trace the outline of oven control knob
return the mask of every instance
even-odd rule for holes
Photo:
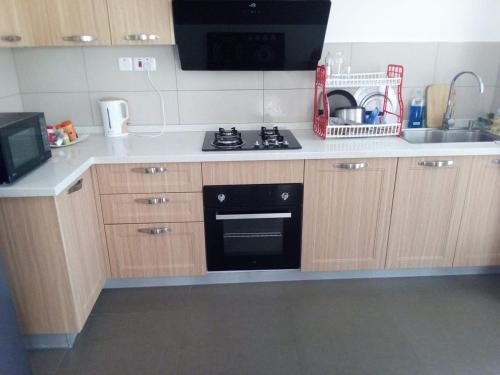
[[[225,201],[226,197],[224,193],[223,195],[222,193],[218,195],[217,198],[221,203]]]
[[[288,192],[284,192],[281,194],[281,198],[285,201],[289,198],[290,194]]]

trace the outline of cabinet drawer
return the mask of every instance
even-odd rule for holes
[[[169,276],[179,276],[202,275],[206,273],[206,267],[203,223],[198,222],[194,223],[171,223],[106,225],[105,228],[108,245],[112,278],[131,278]]]
[[[132,194],[102,195],[101,200],[104,222],[106,224],[137,223],[164,222],[178,222],[203,221],[203,214],[202,193],[157,193],[155,194]]]
[[[102,194],[127,193],[144,193],[167,192],[200,192],[202,187],[201,176],[201,163],[151,163],[149,164],[121,164],[97,165],[97,170],[100,192]]]
[[[283,161],[267,161],[233,162],[211,162],[203,163],[203,181],[204,185],[227,185],[250,184],[292,183],[302,183],[304,171],[304,160],[285,160]]]

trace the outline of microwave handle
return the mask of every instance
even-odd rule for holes
[[[216,220],[237,220],[258,219],[262,219],[285,218],[291,218],[292,214],[290,212],[286,213],[267,213],[245,214],[228,214],[216,215]]]

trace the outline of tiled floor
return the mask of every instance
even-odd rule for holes
[[[316,281],[111,290],[103,291],[84,329],[72,350],[31,351],[31,359],[35,374],[79,375],[178,374],[186,375],[236,374],[371,374],[435,374],[500,375],[500,275],[476,276]]]

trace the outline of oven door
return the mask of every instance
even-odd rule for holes
[[[280,207],[276,209],[268,209],[264,211],[229,211],[210,209],[206,216],[211,219],[207,223],[207,259],[209,271],[232,270],[279,269],[296,269],[300,267],[300,233],[301,213],[300,209]]]
[[[11,183],[20,177],[33,169],[50,157],[50,148],[47,152],[48,145],[44,141],[44,134],[42,134],[42,128],[39,116],[33,116],[6,127],[4,127],[0,133],[0,145],[2,161],[2,182],[6,182]]]

